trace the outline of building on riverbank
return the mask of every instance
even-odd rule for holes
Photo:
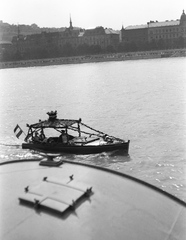
[[[20,34],[12,38],[12,43],[14,47],[14,51],[16,51],[18,56],[20,56],[24,59],[42,58],[49,57],[56,57],[77,55],[86,54],[96,54],[101,53],[109,49],[115,51],[116,51],[119,43],[119,32],[111,29],[101,27],[97,27],[93,29],[84,29],[73,27],[72,22],[70,17],[70,23],[69,27],[60,32],[43,32],[40,34],[35,34],[24,36]]]
[[[13,37],[11,46],[10,44],[0,49],[0,61],[11,61],[35,59],[53,58],[77,56],[81,56],[110,53],[131,52],[155,50],[178,49],[182,49],[186,47],[186,16],[184,10],[180,18],[181,19],[161,22],[155,21],[151,21],[146,24],[134,26],[122,27],[121,31],[117,31],[109,28],[97,27],[93,29],[85,29],[74,27],[70,16],[70,26],[58,32],[47,32],[45,31],[39,34],[34,34],[23,36],[18,25],[18,35]]]
[[[183,13],[181,15],[180,19],[161,22],[155,21],[151,21],[146,24],[142,25],[130,26],[121,29],[122,42],[125,47],[131,50],[147,50],[147,45],[149,50],[150,49],[165,49],[182,48],[186,46],[186,16],[184,11],[183,9]]]

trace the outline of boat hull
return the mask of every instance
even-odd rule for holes
[[[66,145],[59,143],[52,144],[48,143],[42,144],[44,143],[23,143],[22,146],[23,149],[37,150],[39,151],[53,153],[58,153],[77,154],[94,154],[104,152],[121,151],[122,151],[127,154],[128,154],[130,139],[129,141],[121,143],[110,144],[104,145],[96,145],[98,146],[92,145]]]

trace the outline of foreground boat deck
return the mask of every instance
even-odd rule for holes
[[[67,240],[76,239],[131,239],[151,240],[158,239],[185,239],[186,233],[185,225],[186,219],[186,203],[163,191],[130,176],[110,170],[78,163],[65,161],[58,167],[41,166],[37,160],[29,161],[28,160],[5,164],[0,166],[1,198],[1,225],[0,238],[6,240],[19,239],[63,239]]]

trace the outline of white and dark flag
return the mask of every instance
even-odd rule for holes
[[[19,138],[23,132],[23,131],[18,124],[17,124],[15,128],[14,127],[14,132],[17,138]]]

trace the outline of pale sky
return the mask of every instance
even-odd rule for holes
[[[0,0],[0,20],[1,20],[10,24],[23,24],[30,25],[34,23],[41,27],[69,27],[69,19],[71,14],[73,26],[87,29],[101,26],[114,29],[115,30],[120,30],[122,26],[126,27],[130,25],[136,25],[145,24],[151,20],[157,21],[174,20],[179,19],[184,9],[186,13],[186,0],[112,0],[41,0]]]

